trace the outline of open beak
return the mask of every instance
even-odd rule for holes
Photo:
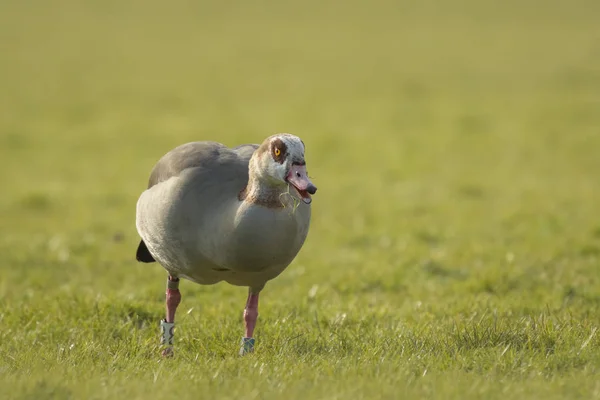
[[[306,166],[302,165],[294,164],[291,168],[286,180],[290,184],[297,190],[302,200],[306,204],[310,204],[312,201],[311,195],[315,194],[318,188],[312,183],[308,177],[306,170]]]

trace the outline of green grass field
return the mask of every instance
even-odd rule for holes
[[[25,1],[7,0],[0,4],[0,378],[1,399],[373,399],[377,398],[496,399],[600,399],[600,23],[600,1],[458,1],[291,2]],[[136,263],[135,205],[154,163],[168,150],[187,141],[216,140],[229,145],[260,141],[275,132],[291,132],[304,138],[309,171],[320,191],[314,197],[311,231],[305,247],[287,271],[267,285],[261,296],[256,353],[237,357],[246,289],[222,284],[206,287],[183,281],[176,336],[176,358],[164,360],[159,356],[159,322],[164,312],[165,271],[158,265]]]

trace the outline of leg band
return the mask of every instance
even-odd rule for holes
[[[248,353],[252,353],[254,350],[255,339],[251,338],[243,337],[241,343],[241,347],[239,353],[242,356]]]
[[[167,281],[167,289],[174,290],[178,290],[179,286],[179,278],[175,278],[169,277]]]
[[[164,345],[173,346],[174,328],[175,323],[171,323],[165,322],[167,321],[163,319],[160,324],[161,326],[161,344]]]

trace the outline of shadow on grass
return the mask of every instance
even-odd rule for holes
[[[60,385],[50,384],[45,381],[40,381],[35,384],[35,386],[25,393],[16,398],[22,400],[66,400],[74,398],[71,392],[66,388]]]

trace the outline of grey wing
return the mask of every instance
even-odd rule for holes
[[[228,149],[224,145],[214,142],[192,142],[178,146],[163,156],[154,167],[150,175],[148,183],[148,188],[167,180],[172,177],[177,176],[183,171],[189,168],[208,166],[215,161],[223,151]]]
[[[149,188],[174,176],[178,176],[183,171],[189,168],[202,167],[207,168],[216,167],[225,163],[237,164],[241,167],[245,169],[253,153],[259,146],[258,144],[245,144],[230,149],[221,143],[204,141],[202,142],[191,142],[177,147],[162,157],[156,164],[151,173],[148,184]]]
[[[259,148],[259,144],[244,144],[233,148],[231,150],[237,153],[239,157],[247,163],[250,159],[255,150]]]
[[[194,178],[205,182],[205,186],[212,186],[227,182],[230,185],[239,186],[240,192],[247,182],[249,160],[258,145],[243,145],[230,149],[220,143],[204,141],[187,143],[177,147],[166,154],[159,160],[152,170],[148,183],[148,190],[172,178],[179,176],[185,171],[194,168]],[[156,261],[142,238],[135,257],[139,261],[148,263]]]

